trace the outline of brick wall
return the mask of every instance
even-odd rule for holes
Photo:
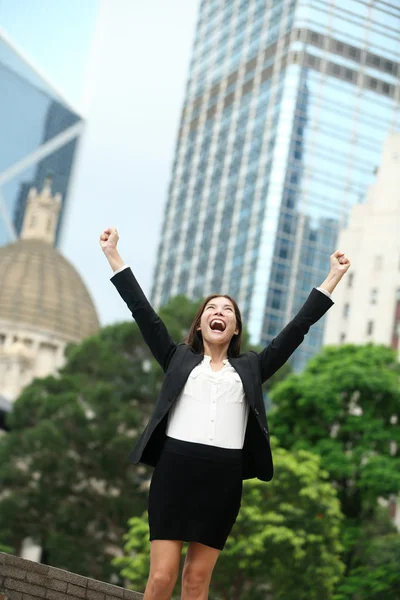
[[[0,600],[40,600],[44,599],[55,600],[141,600],[143,595],[135,592],[56,568],[26,560],[16,556],[0,552]]]

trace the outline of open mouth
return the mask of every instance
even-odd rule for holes
[[[210,323],[210,327],[212,331],[217,331],[221,332],[225,331],[226,327],[226,326],[225,322],[219,319],[213,319]]]

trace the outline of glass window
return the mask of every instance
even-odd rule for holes
[[[1,134],[0,153],[0,173],[6,170],[35,151],[41,146],[80,121],[81,117],[62,102],[54,90],[46,83],[25,63],[15,53],[0,36],[0,130]],[[63,203],[56,235],[56,244],[63,220],[67,198],[68,188],[77,141],[73,139],[10,180],[1,189],[5,207],[8,213],[8,219],[15,227],[17,234],[21,231],[26,205],[28,191],[32,186],[41,189],[47,176],[52,175],[52,192],[61,194]],[[10,231],[1,222],[0,229],[0,244],[10,242]]]

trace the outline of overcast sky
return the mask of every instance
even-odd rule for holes
[[[146,293],[150,293],[163,212],[174,154],[175,142],[184,95],[200,0],[33,0],[0,0],[0,22],[13,38],[75,105],[81,107],[87,117],[87,128],[80,148],[61,249],[65,256],[72,261],[86,282],[97,307],[102,324],[129,318],[129,313],[109,279],[111,271],[98,243],[99,233],[109,225],[115,225],[121,234],[120,251],[125,261],[131,265]]]

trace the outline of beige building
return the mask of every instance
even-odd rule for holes
[[[18,242],[0,247],[0,410],[14,401],[24,387],[37,377],[42,377],[55,372],[64,364],[64,348],[70,342],[78,342],[97,331],[99,323],[95,308],[84,283],[76,270],[53,246],[61,202],[60,195],[52,196],[50,178],[39,195],[33,187],[30,192],[22,232]]]
[[[328,313],[324,337],[324,345],[336,345],[342,343],[364,344],[370,342],[392,346],[400,354],[400,160],[400,133],[395,133],[388,137],[384,146],[381,164],[378,170],[375,184],[370,187],[365,203],[353,207],[347,228],[340,233],[337,248],[346,252],[352,263],[351,268],[342,284],[334,291],[334,299],[338,309]],[[395,524],[400,530],[400,504],[393,501],[391,509]]]
[[[337,247],[345,252],[351,258],[352,266],[343,283],[334,292],[334,299],[339,309],[328,313],[324,337],[324,345],[347,343],[363,344],[370,342],[385,344],[399,350],[400,300],[400,133],[395,133],[388,137],[384,146],[381,165],[378,170],[375,184],[370,187],[365,203],[353,207],[347,228],[340,233]]]

